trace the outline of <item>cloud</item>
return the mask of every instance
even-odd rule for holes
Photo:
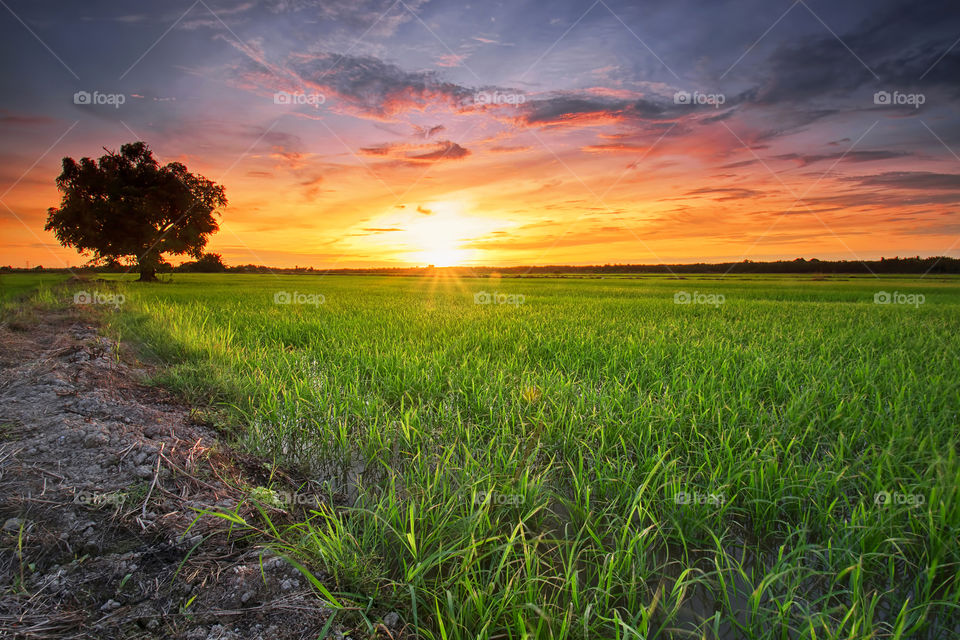
[[[19,127],[26,126],[41,126],[55,124],[59,121],[55,118],[46,116],[16,113],[5,109],[0,109],[0,125],[7,125]]]
[[[382,37],[394,34],[401,25],[414,19],[415,11],[429,0],[407,0],[403,3],[398,3],[394,0],[267,0],[266,7],[274,13],[291,13],[306,14],[298,17],[302,20],[307,19],[323,24],[334,25],[338,28],[353,31],[365,32],[370,36]]]
[[[359,152],[363,155],[388,158],[407,162],[430,162],[461,159],[471,154],[469,150],[449,140],[442,140],[437,142],[420,144],[396,143],[388,143],[372,147],[361,148]]]
[[[956,5],[946,0],[931,0],[923,3],[900,2],[874,13],[855,28],[836,37],[828,32],[819,37],[790,41],[779,46],[768,59],[762,72],[765,79],[751,94],[752,101],[760,104],[795,103],[825,96],[848,94],[866,84],[879,90],[887,86],[903,91],[921,85],[927,89],[942,90],[949,95],[960,96],[960,85],[955,81],[960,74],[960,50],[950,48],[956,37]]]
[[[899,172],[888,172],[871,176],[863,176],[847,178],[847,180],[854,181],[863,186],[918,190],[935,190],[960,191],[960,174],[948,174],[918,171],[903,171]]]
[[[423,154],[407,156],[412,160],[427,161],[450,160],[463,158],[470,154],[470,151],[459,145],[450,141],[442,141],[438,149]]]
[[[868,162],[902,158],[913,155],[912,153],[903,151],[879,150],[871,151],[866,150],[862,151],[851,151],[846,153],[840,152],[828,154],[810,155],[791,153],[773,156],[773,159],[797,161],[801,167],[819,162],[831,160],[854,163]]]
[[[314,53],[290,53],[282,63],[271,62],[261,42],[254,40],[246,44],[232,41],[228,42],[247,57],[246,63],[228,70],[232,84],[242,89],[269,95],[277,91],[315,93],[323,94],[325,109],[382,122],[396,122],[412,112],[443,111],[457,113],[480,109],[474,103],[475,89],[444,80],[435,71],[408,71],[374,56],[362,56],[339,54],[327,51]],[[434,126],[422,132],[428,137],[442,130]]]
[[[465,54],[455,54],[451,53],[442,55],[438,58],[436,64],[441,67],[459,67],[468,56]]]
[[[738,161],[721,165],[721,167],[719,168],[728,169],[742,168],[748,166],[761,163],[756,159],[747,159],[749,160]]]
[[[215,29],[219,30],[224,28],[225,23],[239,24],[248,18],[243,16],[258,5],[254,2],[244,2],[231,7],[205,6],[196,11],[190,11],[188,15],[177,24],[178,29],[193,30],[204,28]],[[141,16],[130,16],[135,19]]]
[[[748,188],[726,187],[706,187],[690,191],[685,195],[710,195],[717,196],[712,199],[719,201],[724,201],[746,199],[756,198],[764,195],[762,192]]]
[[[608,144],[589,145],[582,148],[583,151],[592,152],[625,153],[642,153],[648,151],[651,147],[628,143],[606,143]]]
[[[387,145],[383,145],[372,147],[364,147],[359,150],[360,155],[377,156],[388,156],[391,152],[393,145],[385,144]]]
[[[472,98],[473,92],[465,87],[441,80],[433,71],[406,71],[397,66],[373,57],[338,56],[330,52],[306,56],[298,56],[289,67],[308,87],[324,93],[330,108],[376,119],[392,120],[411,110],[423,111],[429,108],[443,108],[457,110]]]
[[[837,206],[848,210],[867,209],[874,211],[878,209],[898,209],[908,207],[935,205],[955,205],[960,203],[960,196],[956,193],[911,193],[865,192],[864,191],[811,198],[804,198],[803,203],[809,206]],[[801,213],[808,209],[798,204],[797,206]]]
[[[808,206],[833,206],[851,210],[864,209],[892,209],[901,210],[907,207],[935,205],[952,205],[960,203],[960,175],[918,171],[916,172],[888,172],[870,176],[857,176],[840,178],[838,182],[852,184],[862,188],[852,191],[841,192],[836,191],[829,195],[814,197],[805,197],[802,202]],[[802,213],[806,208],[798,206],[798,210]]]
[[[304,187],[304,196],[308,199],[313,199],[319,194],[321,185],[324,179],[322,175],[314,175],[306,178],[300,181],[300,185]]]
[[[581,93],[562,93],[547,98],[528,101],[518,107],[521,113],[517,119],[523,124],[529,126],[592,126],[618,123],[630,120],[668,120],[674,118],[665,105],[644,99],[629,101],[620,99],[599,97]]]
[[[445,126],[441,124],[429,127],[424,127],[416,125],[413,125],[414,129],[414,136],[417,137],[427,139],[445,130]]]
[[[600,245],[607,247],[612,244],[633,241],[634,237],[627,229],[603,224],[593,224],[575,225],[577,233],[564,233],[558,237],[554,235],[557,230],[557,222],[548,222],[525,225],[507,233],[499,232],[492,232],[464,244],[464,248],[479,250],[488,250],[504,252],[517,251],[547,251],[560,248],[576,248]],[[530,233],[534,231],[541,231],[541,233]]]
[[[506,153],[521,152],[530,150],[532,148],[529,146],[512,146],[497,145],[490,147],[489,151],[495,153]]]
[[[330,52],[306,53],[291,53],[283,64],[272,64],[258,41],[248,45],[230,42],[248,57],[247,63],[231,70],[233,84],[241,88],[269,94],[276,91],[321,93],[324,97],[325,107],[334,111],[383,122],[396,122],[412,112],[443,111],[450,113],[485,112],[514,106],[507,104],[486,104],[476,99],[479,90],[442,79],[436,71],[408,71],[374,56],[341,55]],[[486,94],[521,95],[517,91],[494,86],[481,87]],[[442,124],[422,131],[428,137],[442,131]]]
[[[282,166],[294,170],[302,168],[307,160],[312,154],[288,150],[284,147],[280,145],[275,145],[269,155],[269,157],[277,161],[277,166]]]
[[[606,125],[615,125],[649,129],[683,121],[705,125],[730,117],[735,113],[738,105],[743,102],[744,96],[728,96],[722,110],[706,104],[676,104],[672,96],[666,97],[656,94],[642,95],[631,91],[596,88],[579,91],[554,92],[547,97],[530,99],[516,108],[521,112],[513,121],[522,126],[541,127],[590,127]],[[624,137],[632,134],[618,133],[608,135]]]

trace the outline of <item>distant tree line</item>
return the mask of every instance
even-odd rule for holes
[[[960,259],[945,256],[883,258],[871,261],[829,261],[799,258],[788,261],[757,262],[746,260],[740,262],[648,265],[640,264],[615,264],[584,266],[565,265],[500,267],[453,267],[367,268],[317,269],[311,267],[277,268],[253,264],[230,266],[224,264],[220,255],[215,253],[204,253],[198,259],[175,266],[163,261],[158,264],[157,273],[265,273],[355,275],[438,275],[481,276],[496,274],[516,277],[573,274],[772,274],[803,273],[810,274],[960,274]],[[72,271],[116,272],[121,273],[130,271],[132,266],[113,259],[89,263]],[[0,272],[35,272],[39,271],[64,272],[68,269],[45,269],[41,266],[26,269],[0,266]]]
[[[898,257],[867,261],[825,261],[814,258],[760,262],[745,260],[739,262],[647,265],[635,264],[612,264],[583,267],[568,266],[516,267],[491,269],[503,274],[524,273],[536,274],[549,273],[587,273],[610,274],[649,273],[672,274],[710,274],[714,273],[761,274],[796,273],[823,274],[918,274],[928,273],[951,274],[960,273],[960,259],[944,257],[917,257]]]
[[[563,265],[500,267],[491,266],[465,267],[362,268],[326,270],[309,268],[287,269],[273,269],[262,266],[250,265],[228,268],[228,272],[235,270],[251,273],[275,272],[292,273],[323,273],[337,275],[425,275],[444,274],[466,276],[480,276],[496,274],[513,277],[573,274],[722,274],[726,273],[747,274],[805,273],[812,274],[960,274],[960,259],[942,256],[924,258],[916,257],[898,257],[869,261],[825,261],[814,258],[761,262],[746,260],[738,262],[677,264],[614,264],[583,266]]]

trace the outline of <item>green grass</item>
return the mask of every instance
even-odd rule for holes
[[[300,525],[271,532],[291,554],[330,574],[337,599],[398,611],[425,638],[949,638],[960,632],[960,465],[958,461],[960,279],[763,277],[450,280],[384,277],[177,275],[173,284],[122,284],[123,312],[110,314],[112,330],[167,365],[159,381],[199,404],[219,406],[238,430],[237,445],[306,471],[331,496]],[[521,305],[477,305],[473,295],[482,290],[525,296]],[[924,294],[923,305],[873,304],[878,291]],[[322,305],[273,304],[276,291],[324,295]],[[725,296],[722,305],[674,304],[677,291]]]
[[[13,273],[9,274],[0,274],[0,307],[13,302],[18,298],[24,297],[38,289],[48,288],[59,282],[67,279],[68,275],[41,273]]]

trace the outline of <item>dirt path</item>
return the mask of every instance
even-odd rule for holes
[[[0,324],[0,638],[150,638],[283,640],[319,637],[330,612],[293,567],[248,541],[225,536],[221,520],[206,515],[191,528],[201,508],[233,508],[242,498],[244,464],[217,444],[216,434],[190,421],[188,410],[161,391],[141,384],[146,371],[119,358],[116,345],[98,334],[93,318],[70,311],[34,311],[32,316]]]

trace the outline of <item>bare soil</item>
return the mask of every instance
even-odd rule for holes
[[[331,611],[298,571],[255,541],[225,534],[224,520],[198,513],[206,509],[234,509],[245,498],[240,487],[258,483],[255,463],[219,443],[217,433],[191,420],[189,409],[163,391],[143,383],[150,371],[97,332],[96,316],[79,309],[26,309],[0,323],[0,638],[172,638],[196,640],[319,638]],[[343,637],[343,629],[334,624],[329,637]]]

